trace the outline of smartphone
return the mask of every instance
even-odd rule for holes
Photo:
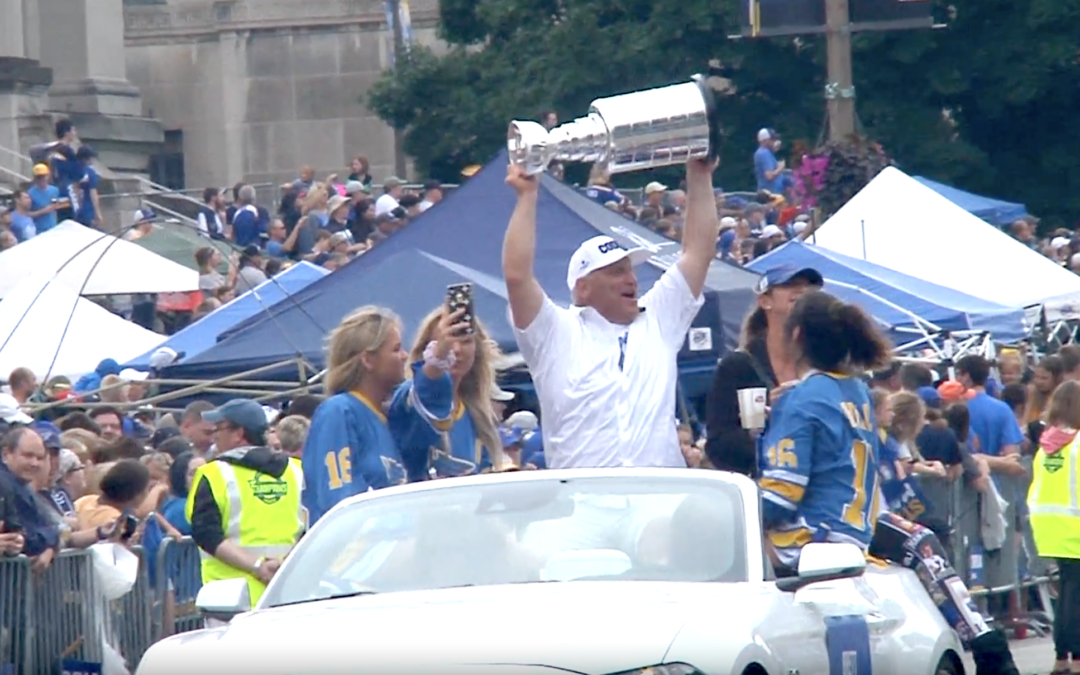
[[[134,535],[139,523],[138,519],[133,514],[126,514],[123,518],[121,524],[122,530],[121,535],[121,539],[124,540],[130,539]]]
[[[464,309],[464,313],[459,321],[467,324],[463,334],[468,335],[474,334],[475,330],[475,322],[473,310],[473,292],[471,283],[461,283],[447,286],[447,307],[451,313]]]

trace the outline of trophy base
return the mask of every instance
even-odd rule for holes
[[[707,157],[709,161],[719,161],[724,137],[722,126],[720,122],[720,113],[716,93],[707,83],[705,75],[697,74],[691,78],[697,85],[704,101],[709,128],[709,148]]]

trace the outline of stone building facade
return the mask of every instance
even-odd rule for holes
[[[383,0],[0,0],[0,183],[9,182],[12,174],[29,175],[29,165],[15,154],[25,155],[31,145],[49,139],[52,122],[61,115],[73,119],[83,139],[99,150],[101,164],[117,173],[163,176],[175,187],[228,186],[238,181],[279,183],[293,178],[299,165],[312,164],[319,174],[344,173],[353,155],[366,154],[377,179],[395,172],[394,133],[360,102],[382,71],[392,65],[393,38]],[[436,46],[437,0],[410,0],[412,42]]]
[[[171,144],[182,147],[185,182],[189,187],[229,185],[238,180],[280,183],[294,178],[299,165],[312,164],[320,177],[334,171],[344,176],[352,157],[361,153],[369,158],[373,174],[378,180],[395,172],[394,132],[360,103],[369,88],[392,63],[393,39],[382,0],[169,0],[167,4],[146,5],[129,0],[124,13],[126,74],[142,93],[143,113],[160,121]],[[438,0],[413,0],[409,5],[413,42],[434,45]]]

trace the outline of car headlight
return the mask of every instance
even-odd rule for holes
[[[683,663],[666,664],[658,665],[610,674],[613,675],[705,675],[696,667]]]

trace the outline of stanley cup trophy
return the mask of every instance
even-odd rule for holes
[[[715,97],[702,76],[696,74],[690,82],[598,99],[591,104],[588,115],[561,125],[549,131],[534,121],[512,121],[508,133],[508,150],[510,162],[524,168],[530,176],[545,170],[553,161],[595,163],[605,167],[610,174],[614,174],[686,163],[692,159],[717,158],[720,150],[721,131]]]

